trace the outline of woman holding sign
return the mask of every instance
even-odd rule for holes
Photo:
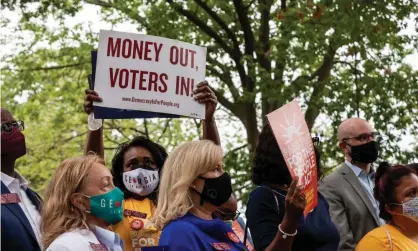
[[[258,186],[250,195],[246,213],[247,220],[254,244],[256,250],[307,251],[337,251],[339,242],[339,234],[337,228],[331,220],[326,199],[318,192],[318,205],[305,218],[303,214],[306,203],[306,198],[297,185],[297,178],[292,181],[292,179],[280,149],[276,141],[270,125],[266,125],[263,129],[259,137],[259,142],[256,151],[252,176],[253,182]],[[317,159],[318,175],[320,178],[319,157],[319,153],[315,146],[315,154]]]
[[[223,169],[223,153],[220,147],[209,141],[204,140],[185,143],[175,149],[166,162],[162,176],[159,194],[159,203],[153,220],[158,228],[163,228],[159,245],[168,247],[170,251],[189,251],[222,250],[240,251],[247,250],[231,227],[213,215],[218,208],[228,201],[232,193],[231,177]]]
[[[163,147],[147,138],[143,137],[136,137],[130,141],[124,143],[119,146],[112,161],[112,171],[115,185],[121,189],[125,195],[124,208],[124,216],[123,221],[114,226],[114,230],[120,235],[124,242],[125,251],[134,251],[142,247],[157,246],[159,241],[160,231],[148,221],[153,214],[157,205],[157,197],[163,165],[167,157],[167,153]],[[213,91],[209,88],[208,83],[205,81],[200,83],[195,91],[195,100],[199,103],[206,104],[206,116],[203,126],[203,138],[212,140],[215,144],[219,145],[220,141],[215,121],[213,117],[217,104],[217,99]],[[92,151],[103,157],[104,156],[103,137],[103,130],[101,128],[95,131],[90,131],[87,139],[85,153]],[[100,102],[101,100],[97,93],[91,90],[86,90],[86,95],[84,105],[84,110],[88,115],[93,111],[92,101]]]

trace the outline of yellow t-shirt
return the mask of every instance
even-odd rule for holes
[[[366,236],[363,237],[356,247],[356,251],[418,251],[418,243],[408,238],[404,235],[396,228],[390,224],[386,224],[369,232]],[[391,242],[392,244],[392,250],[391,247]]]
[[[122,221],[112,227],[114,231],[119,234],[124,243],[124,251],[140,251],[142,247],[157,246],[158,244],[161,231],[157,230],[148,220],[151,216],[155,209],[155,205],[151,200],[147,198],[141,201],[130,198],[124,201],[124,212],[123,210],[124,217]]]

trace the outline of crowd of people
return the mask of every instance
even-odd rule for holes
[[[217,104],[216,96],[206,82],[201,82],[195,92],[195,101],[206,105],[206,115],[203,125],[203,140],[184,143],[177,147],[168,155],[164,147],[145,137],[136,137],[118,146],[109,169],[105,166],[104,157],[103,129],[89,130],[83,156],[63,160],[53,174],[42,197],[29,187],[28,181],[15,170],[15,161],[26,154],[23,122],[16,120],[8,110],[1,108],[1,249],[5,251],[72,251],[81,250],[138,251],[153,247],[171,251],[230,250],[331,251],[373,251],[377,250],[418,251],[418,164],[396,165],[381,161],[376,170],[373,165],[379,156],[378,135],[367,121],[359,118],[351,118],[342,122],[338,129],[338,145],[345,157],[345,161],[332,173],[321,179],[321,161],[317,141],[313,140],[318,170],[318,205],[305,216],[306,197],[297,185],[298,177],[292,178],[270,125],[266,125],[261,131],[255,153],[251,178],[256,187],[251,193],[246,208],[246,224],[239,214],[230,176],[224,170],[223,155],[214,115]],[[101,102],[100,96],[92,90],[87,90],[84,102],[84,111],[89,115],[93,110],[93,101]]]

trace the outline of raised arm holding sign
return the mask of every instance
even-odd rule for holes
[[[268,114],[267,116],[276,139],[290,172],[293,177],[298,177],[299,179],[298,186],[300,186],[306,198],[306,207],[304,212],[305,216],[317,206],[317,166],[314,148],[311,136],[302,112],[296,100],[295,100]]]
[[[101,30],[100,35],[96,69],[94,90],[103,98],[103,102],[94,104],[94,106],[172,114],[203,119],[205,111],[204,106],[194,102],[194,91],[198,83],[205,79],[206,59],[206,48],[165,38],[138,34]]]
[[[217,99],[214,93],[204,79],[206,49],[188,44],[163,38],[124,33],[102,31],[100,35],[100,42],[98,54],[97,69],[93,72],[95,76],[94,90],[87,89],[84,103],[84,111],[89,114],[99,108],[108,120],[114,115],[118,118],[139,118],[160,117],[172,114],[204,119],[203,128],[203,138],[211,140],[216,144],[221,145],[215,121],[213,117],[217,104]],[[119,234],[123,240],[125,250],[130,251],[158,245],[161,231],[155,228],[149,221],[157,204],[157,192],[159,188],[159,182],[167,155],[164,147],[143,136],[136,136],[132,139],[119,145],[113,158],[111,171],[113,175],[114,184],[124,192],[124,217],[121,223],[113,226],[113,230]],[[104,153],[103,140],[103,128],[93,131],[89,131],[86,143],[85,153],[92,151],[103,157]],[[186,63],[186,54],[188,58]]]
[[[250,193],[246,214],[249,229],[253,238],[255,250],[303,251],[307,250],[318,251],[334,251],[338,249],[339,237],[338,229],[331,220],[328,203],[322,195],[317,192],[317,177],[319,172],[319,151],[313,144],[301,110],[297,103],[294,101],[267,115],[270,124],[264,126],[260,134],[258,144],[256,149],[252,171],[252,181],[257,187]]]

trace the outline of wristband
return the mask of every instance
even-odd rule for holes
[[[95,131],[101,128],[103,124],[102,119],[96,119],[94,118],[94,114],[93,112],[88,115],[88,127],[90,131]]]
[[[280,226],[282,225],[280,223],[278,226],[278,229],[282,235],[282,238],[285,239],[288,237],[292,237],[296,236],[297,232],[297,230],[294,230],[296,231],[292,234],[286,233],[282,230]]]

